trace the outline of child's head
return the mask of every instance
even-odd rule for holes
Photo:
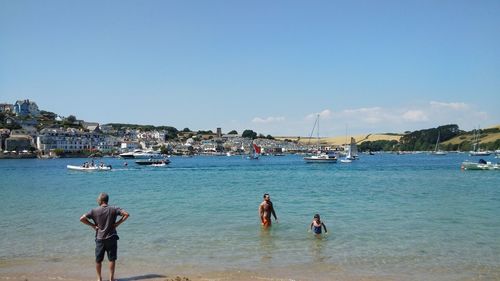
[[[319,221],[320,219],[320,215],[319,214],[315,214],[314,216],[314,220]]]

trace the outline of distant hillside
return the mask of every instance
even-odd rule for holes
[[[444,150],[453,151],[457,150],[466,151],[472,150],[474,131],[467,132],[459,130],[458,125],[446,125],[433,128],[420,130],[405,134],[394,134],[390,133],[353,135],[361,150],[370,150],[374,151],[381,150],[433,150],[439,133],[440,139],[445,141],[440,142],[440,148]],[[480,137],[481,149],[488,150],[495,150],[500,149],[500,125],[496,125],[485,129],[481,129]],[[340,146],[350,141],[350,136],[337,136],[335,137],[320,138],[320,144],[328,146]],[[279,140],[284,140],[297,141],[302,144],[316,144],[316,138],[291,136],[274,137]]]
[[[320,145],[328,145],[339,146],[345,144],[346,142],[350,142],[350,137],[354,137],[358,144],[368,141],[381,141],[379,140],[393,141],[394,140],[399,141],[402,135],[403,134],[362,134],[364,135],[344,136],[338,136],[334,137],[320,138]],[[307,143],[313,144],[317,142],[316,138],[302,137],[293,137],[274,137],[279,140],[283,140],[287,139],[293,141],[297,141],[302,144],[309,144]]]
[[[485,129],[480,129],[480,141],[481,149],[490,150],[495,150],[500,149],[500,125],[496,125]],[[474,139],[474,130],[469,132],[463,132],[459,135],[445,142],[441,143],[442,146],[446,148],[447,147],[456,148],[451,150],[472,150],[472,146]]]

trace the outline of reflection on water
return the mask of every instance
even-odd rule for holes
[[[328,261],[328,260],[331,256],[325,255],[325,250],[328,246],[328,237],[327,235],[319,234],[312,234],[311,237],[311,242],[310,246],[311,254],[313,262],[318,263],[322,263]]]
[[[275,243],[273,240],[272,233],[272,229],[270,228],[266,228],[262,227],[260,233],[260,244],[259,242],[260,248],[261,262],[265,263],[271,261],[272,259],[272,253],[275,247]]]

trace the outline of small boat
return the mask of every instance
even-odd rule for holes
[[[351,163],[353,159],[354,160],[357,160],[358,158],[358,151],[355,139],[352,137],[351,136],[351,141],[348,147],[347,148],[347,154],[344,159],[341,160],[342,163]]]
[[[466,161],[462,163],[461,168],[463,170],[500,170],[500,164],[498,163],[493,163],[489,161],[488,162],[483,159],[480,159],[477,163],[469,161]]]
[[[152,164],[149,166],[154,167],[163,167],[167,165],[167,163],[160,163],[158,164]]]
[[[80,165],[82,166],[71,165],[67,165],[67,169],[81,171],[108,171],[112,170],[112,169],[111,165],[104,165],[92,166],[88,166]]]
[[[480,145],[480,140],[481,136],[480,135],[480,131],[479,126],[477,130],[476,129],[474,130],[473,145],[473,150],[468,154],[471,156],[487,156],[491,155],[491,152],[481,150]]]
[[[333,155],[332,155],[325,153],[319,153],[319,154],[308,156],[307,156],[303,158],[306,163],[335,163],[337,162],[337,158]]]
[[[150,159],[146,160],[138,160],[134,162],[139,165],[156,166],[164,166],[170,163],[170,160],[168,159]]]
[[[246,158],[250,160],[257,160],[261,154],[261,147],[258,146],[254,143],[252,143],[251,148],[251,152]]]
[[[145,151],[138,149],[132,152],[128,152],[120,154],[118,155],[122,158],[127,159],[144,159],[157,158],[161,158],[164,156],[158,151]]]
[[[448,154],[444,151],[439,149],[440,137],[440,133],[438,130],[438,135],[437,140],[435,146],[435,150],[431,153],[432,155],[441,156],[447,155]]]
[[[470,156],[490,156],[491,154],[491,152],[487,151],[470,151]]]
[[[307,156],[303,158],[306,163],[334,163],[338,162],[336,156],[332,154],[328,154],[320,151],[320,147],[319,128],[319,121],[320,115],[318,114],[314,125],[311,134],[310,138],[311,138],[317,125],[317,131],[316,129],[317,135],[317,147],[318,153],[315,155]]]

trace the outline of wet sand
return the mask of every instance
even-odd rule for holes
[[[293,281],[328,281],[335,280],[358,281],[409,280],[403,276],[370,276],[370,274],[359,274],[350,272],[331,264],[324,264],[320,266],[302,265],[296,265],[292,267],[284,267],[262,268],[258,270],[244,270],[232,269],[215,271],[191,266],[187,267],[179,267],[173,270],[160,267],[137,267],[133,265],[117,263],[117,267],[115,277],[121,281],[143,280],[148,281]],[[93,264],[89,263],[82,264],[77,262],[73,264],[57,261],[46,261],[39,263],[26,262],[22,263],[4,262],[0,263],[0,280],[43,281],[63,280],[72,281],[96,280]],[[102,272],[104,280],[108,280],[108,263],[104,261]]]

